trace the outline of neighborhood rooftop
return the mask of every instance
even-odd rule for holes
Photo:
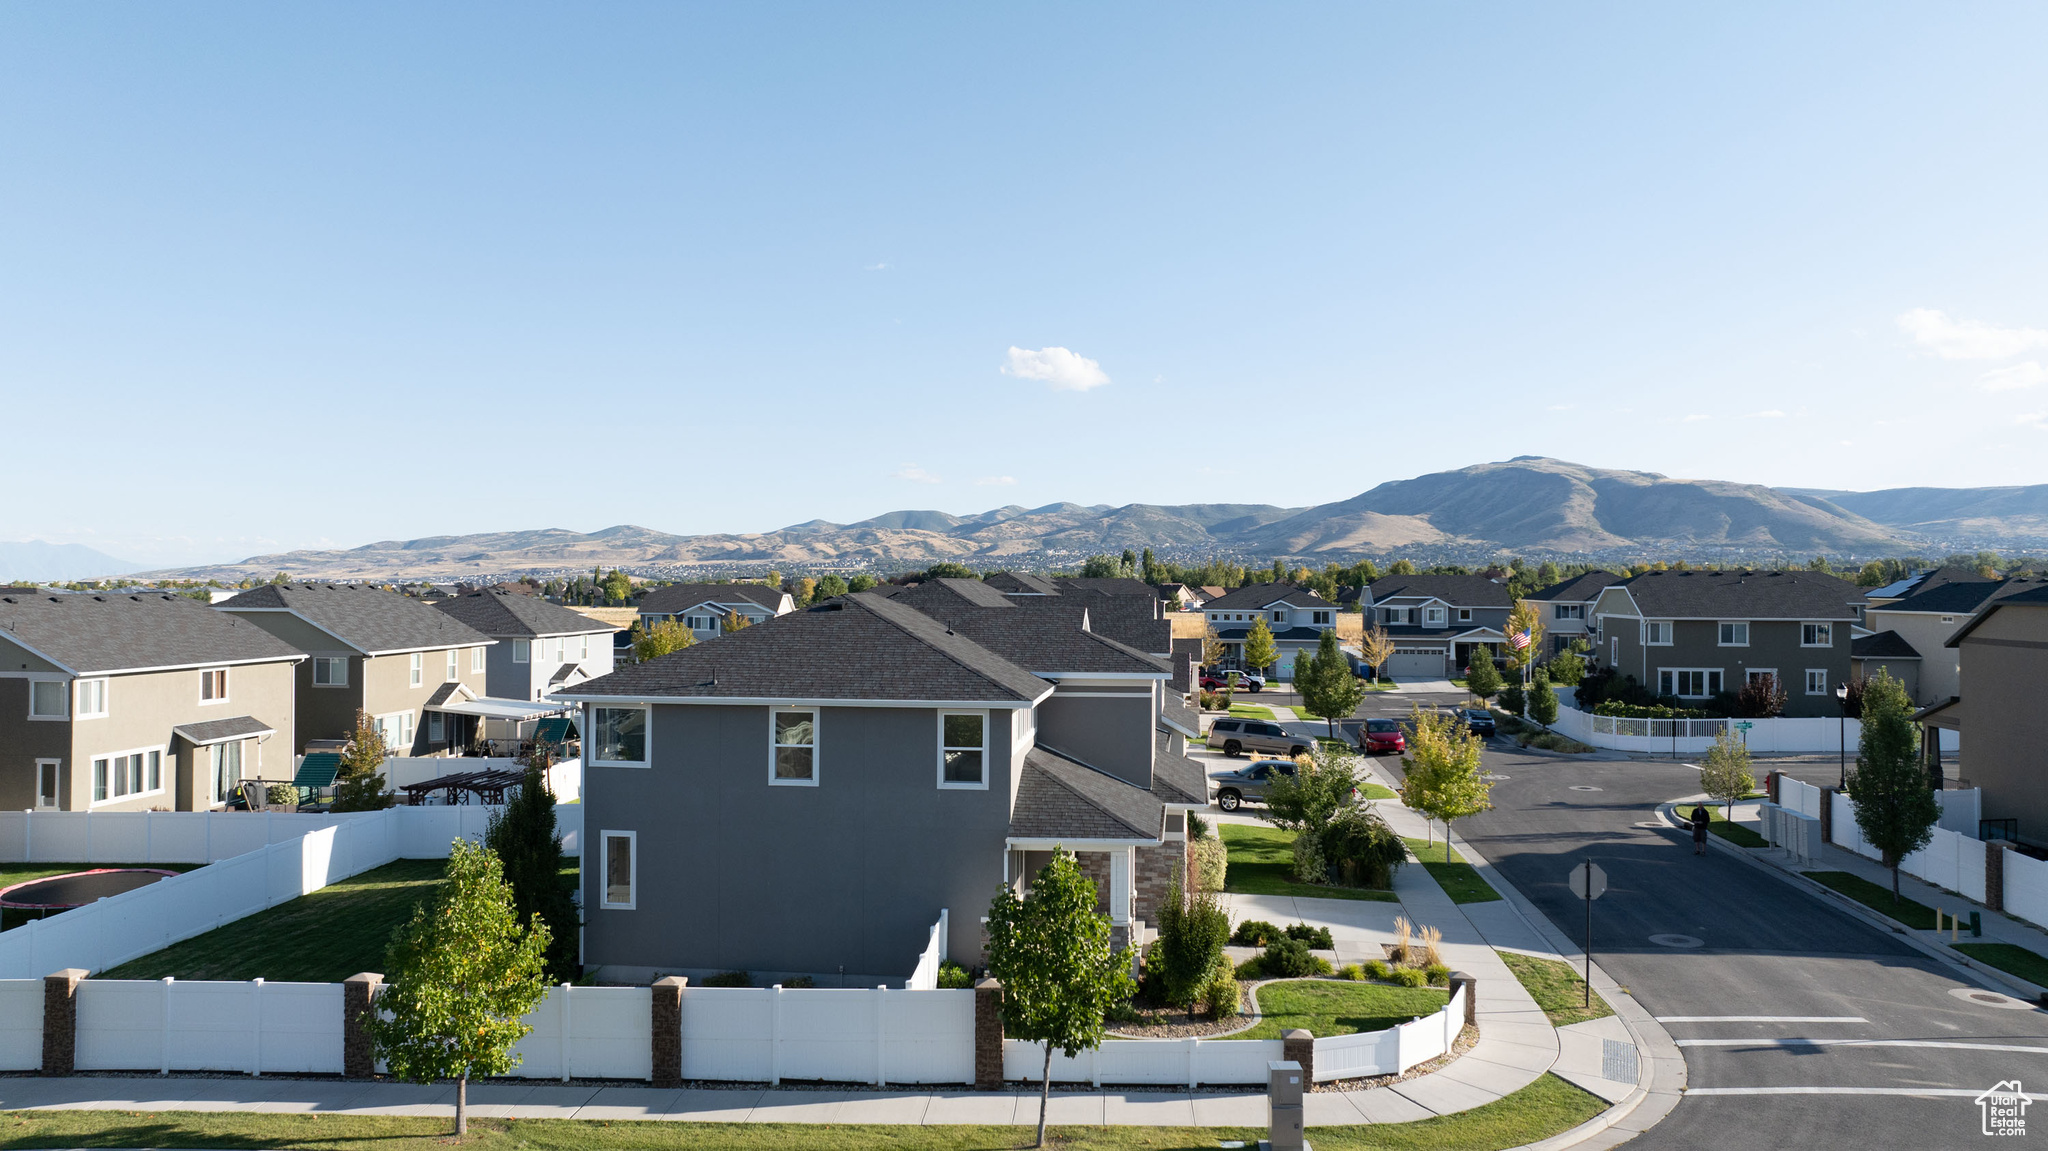
[[[143,669],[173,668],[303,658],[298,650],[248,621],[236,619],[186,597],[154,592],[123,595],[62,594],[0,597],[0,635],[76,674]]]
[[[748,582],[706,584],[676,584],[654,589],[645,594],[636,606],[642,614],[676,614],[708,604],[725,605],[748,603],[773,611],[779,607],[785,593],[764,584]]]
[[[545,636],[609,633],[615,629],[589,617],[536,596],[495,589],[486,589],[439,601],[432,606],[485,635],[509,638],[534,638]]]
[[[1532,592],[1526,597],[1532,600],[1573,602],[1594,600],[1605,587],[1625,581],[1628,577],[1608,571],[1600,570],[1585,573]]]
[[[283,612],[298,617],[367,655],[492,644],[493,640],[447,614],[413,599],[370,585],[323,583],[291,583],[254,588],[216,606],[223,611]]]
[[[1863,593],[1845,580],[1810,571],[1651,571],[1616,586],[1628,594],[1645,617],[1713,619],[1854,619],[1853,605],[1864,602]]]
[[[1506,586],[1481,575],[1421,574],[1386,576],[1370,585],[1371,599],[1376,604],[1393,599],[1438,599],[1456,606],[1512,608],[1513,599]]]
[[[1334,609],[1338,606],[1323,599],[1312,590],[1287,582],[1268,582],[1242,587],[1205,603],[1204,610],[1254,610],[1284,601],[1289,607]]]

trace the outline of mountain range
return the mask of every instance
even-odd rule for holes
[[[237,579],[286,571],[297,577],[387,581],[468,579],[617,567],[661,578],[779,568],[903,570],[951,560],[982,568],[1071,566],[1086,555],[1150,547],[1163,559],[1194,560],[1226,555],[1261,564],[1273,557],[1315,561],[1401,552],[1418,560],[1466,562],[1505,553],[1619,559],[1650,555],[1690,555],[1764,564],[1821,553],[1841,557],[1947,553],[1987,546],[2021,549],[2048,546],[2048,486],[1969,489],[1910,488],[1861,493],[1684,479],[1529,456],[1378,484],[1357,497],[1304,509],[1255,504],[1009,506],[966,517],[929,509],[897,511],[849,524],[815,520],[764,533],[683,536],[625,524],[590,533],[545,529],[376,542],[352,549],[285,552],[228,564],[143,574],[166,577]]]
[[[25,583],[49,582],[127,574],[138,570],[140,566],[79,544],[62,544],[31,540],[14,542],[0,542],[0,579],[19,581]]]

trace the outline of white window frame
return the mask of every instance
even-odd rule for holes
[[[1563,604],[1554,604],[1554,620],[1584,620],[1584,604]]]
[[[768,707],[769,746],[767,759],[768,779],[771,786],[818,786],[821,773],[820,752],[820,709],[815,707]],[[805,746],[796,744],[784,745],[777,741],[776,717],[781,714],[804,713],[810,715],[812,740],[808,747],[811,753],[811,772],[809,778],[795,779],[778,778],[776,772],[777,753],[781,748]]]
[[[409,658],[409,686],[413,688],[422,687],[424,682],[424,663],[423,652],[412,652]]]
[[[96,754],[88,758],[93,775],[93,796],[89,806],[98,807],[164,794],[164,761],[169,758],[163,745],[157,745]],[[152,754],[157,756],[157,778],[155,788],[147,786],[148,760],[143,760],[142,769],[145,773],[142,787],[124,793],[118,792],[115,785],[125,779],[127,770],[126,761],[132,757],[145,757]],[[102,764],[106,765],[108,788],[106,799],[98,798],[100,778],[99,773]]]
[[[35,775],[36,789],[35,806],[37,810],[60,810],[63,806],[62,783],[62,760],[57,758],[39,758],[35,760],[36,771]],[[45,770],[50,771],[52,784],[48,797],[50,802],[46,804],[42,786]]]
[[[318,688],[347,688],[349,684],[349,659],[345,656],[313,656],[312,686]],[[320,672],[323,664],[330,670],[330,681],[325,683],[320,682]],[[340,676],[339,682],[332,679],[332,672],[338,667]]]
[[[27,718],[32,721],[58,722],[70,719],[73,695],[67,680],[56,677],[31,677],[28,682],[29,710]],[[39,684],[51,684],[56,686],[55,694],[62,708],[58,714],[37,714],[36,709],[36,689]]]
[[[446,677],[445,682],[458,682],[460,675],[460,649],[451,649],[447,650],[446,665]]]
[[[646,706],[620,705],[594,705],[588,709],[582,730],[590,736],[585,740],[585,752],[592,766],[605,767],[646,769],[651,767],[653,756],[653,730],[651,708]],[[597,712],[606,710],[627,711],[638,711],[643,713],[643,759],[638,761],[597,759],[599,747],[597,740]]]
[[[373,722],[384,739],[388,754],[408,757],[416,736],[414,712],[407,710],[373,717]],[[397,743],[393,741],[394,733],[398,739]]]
[[[635,910],[637,906],[637,832],[629,830],[605,830],[600,833],[599,906],[606,910]],[[609,882],[610,842],[615,839],[627,840],[628,868],[628,899],[622,903],[611,900]]]
[[[208,746],[205,768],[207,775],[207,789],[210,796],[210,805],[222,805],[232,800],[234,791],[244,779],[257,778],[246,774],[251,766],[245,745],[247,740],[228,740]],[[238,764],[235,785],[224,793],[219,787],[220,774],[230,747],[237,748]],[[195,762],[195,776],[199,767]],[[195,789],[198,782],[195,778]]]
[[[1833,626],[1831,622],[1821,621],[1802,621],[1801,626],[1800,647],[1805,648],[1832,648]],[[1808,629],[1821,629],[1827,637],[1823,642],[1807,642]]]
[[[1672,646],[1674,642],[1673,636],[1674,632],[1673,621],[1667,620],[1643,620],[1641,624],[1641,642],[1643,646]],[[1653,633],[1662,635],[1662,639],[1651,639]]]
[[[530,662],[531,645],[529,640],[523,639],[513,639],[512,644],[512,662],[516,664],[526,664]]]
[[[1750,621],[1725,620],[1717,622],[1717,647],[1750,647]],[[1740,639],[1727,639],[1727,629],[1740,629]]]
[[[586,634],[580,637],[580,651],[579,660],[589,660],[589,652],[590,636]]]
[[[1809,696],[1825,696],[1832,693],[1828,683],[1828,669],[1805,669],[1805,694]],[[1820,676],[1819,689],[1815,688],[1815,676]]]
[[[1440,606],[1426,607],[1424,613],[1424,626],[1434,624],[1440,625],[1446,622],[1446,610]]]
[[[478,646],[471,649],[471,665],[470,669],[472,673],[483,673],[486,669],[486,647]]]
[[[992,741],[990,737],[991,721],[989,711],[963,710],[942,710],[937,713],[938,750],[936,770],[937,786],[943,790],[988,790],[990,786]],[[982,744],[979,749],[982,757],[981,779],[978,783],[948,781],[945,776],[946,752],[953,749],[947,744],[945,736],[945,721],[948,716],[974,716],[982,719]]]
[[[1472,609],[1468,608],[1457,608],[1457,618],[1459,622],[1470,622],[1472,619]]]
[[[74,694],[74,716],[78,719],[106,718],[110,713],[109,695],[110,691],[109,679],[103,678],[82,678],[75,681]],[[94,706],[87,707],[89,698]]]
[[[1669,694],[1681,699],[1708,699],[1726,687],[1725,668],[1689,668],[1659,667],[1658,672],[1658,682],[1659,694]],[[1695,693],[1667,689],[1667,684],[1674,689],[1680,686],[1680,677],[1698,676],[1703,692]]]
[[[210,706],[229,702],[230,678],[228,668],[223,667],[201,669],[199,673],[200,681],[199,706]],[[210,684],[217,675],[220,689],[217,695],[209,696]]]

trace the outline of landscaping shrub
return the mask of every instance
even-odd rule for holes
[[[1366,978],[1364,969],[1359,964],[1348,964],[1338,969],[1336,973],[1338,978],[1349,981],[1362,981]]]
[[[782,981],[781,986],[786,989],[814,989],[816,985],[815,977],[806,975],[797,975]]]
[[[1414,988],[1425,987],[1429,981],[1425,971],[1417,968],[1404,967],[1393,970],[1391,974],[1392,982],[1405,987]]]
[[[506,805],[491,815],[484,841],[501,859],[505,878],[512,888],[516,912],[523,923],[537,916],[549,928],[550,940],[546,960],[551,981],[571,980],[581,971],[578,959],[579,915],[571,887],[562,875],[565,859],[556,821],[556,802],[546,776],[552,758],[545,743],[532,752],[519,788]]]
[[[1299,922],[1286,928],[1284,934],[1289,939],[1302,941],[1312,948],[1328,950],[1334,948],[1334,942],[1330,930],[1326,927],[1315,927]]]
[[[1168,1004],[1185,1007],[1191,1019],[1208,978],[1221,960],[1222,950],[1230,936],[1229,920],[1213,893],[1199,892],[1185,895],[1178,877],[1171,884],[1158,913],[1158,938],[1148,951],[1147,973],[1157,972],[1160,1000]]]
[[[1657,705],[1644,705],[1611,701],[1598,704],[1593,714],[1623,718],[1656,719],[1689,718],[1709,718],[1708,712],[1701,709],[1679,708]]]
[[[1512,682],[1501,689],[1497,706],[1511,716],[1519,718],[1524,715],[1527,705],[1526,693],[1519,682]]]
[[[1239,923],[1229,942],[1241,946],[1263,947],[1272,941],[1283,937],[1281,930],[1275,925],[1269,922],[1260,920],[1249,920]]]
[[[1199,693],[1199,700],[1200,708],[1204,710],[1224,711],[1230,707],[1229,697],[1226,693],[1222,693],[1204,690]]]
[[[1327,973],[1331,970],[1328,962],[1313,955],[1308,945],[1299,939],[1282,938],[1268,945],[1261,958],[1261,970],[1267,978],[1294,978]]]
[[[941,989],[970,989],[973,983],[972,977],[966,969],[952,960],[942,962],[938,975],[937,986]]]
[[[1429,985],[1438,986],[1447,986],[1450,970],[1446,964],[1436,963],[1423,968]]]
[[[1320,833],[1312,829],[1299,831],[1291,846],[1293,857],[1292,878],[1297,882],[1307,884],[1323,884],[1329,881],[1329,862],[1322,849]]]
[[[329,810],[336,812],[371,811],[387,808],[395,802],[395,797],[385,792],[386,780],[380,769],[384,759],[384,742],[373,721],[364,710],[357,709],[352,741],[344,748],[335,784],[335,795]]]
[[[1201,996],[1207,1004],[1212,1018],[1218,1020],[1234,1018],[1241,1012],[1241,987],[1228,963],[1218,963],[1212,972]]]
[[[288,783],[272,783],[266,787],[266,801],[268,805],[281,806],[296,804],[299,798],[298,788]]]
[[[1206,892],[1221,892],[1227,883],[1228,850],[1219,837],[1205,835],[1196,839],[1191,827],[1189,841],[1193,854],[1195,872],[1199,889]]]
[[[746,988],[752,986],[750,974],[743,971],[728,971],[706,977],[702,982],[702,986],[716,988]]]
[[[1370,960],[1364,966],[1364,971],[1372,980],[1386,982],[1391,980],[1393,968],[1386,962],[1382,960]]]
[[[1406,859],[1405,847],[1401,839],[1376,811],[1362,807],[1353,807],[1334,818],[1322,834],[1321,847],[1326,860],[1337,866],[1344,882],[1349,885],[1384,889],[1391,888],[1394,874]]]

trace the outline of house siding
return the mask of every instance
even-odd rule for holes
[[[1965,613],[1952,614],[1950,623],[1941,623],[1942,615],[1930,613],[1890,613],[1874,607],[1867,612],[1868,626],[1873,632],[1894,631],[1921,655],[1915,684],[1910,690],[1916,704],[1928,706],[1961,694],[1958,649],[1944,647],[1945,641],[1967,623],[1972,615]],[[1871,671],[1882,661],[1871,661]],[[1894,676],[1900,678],[1898,670],[1894,670]]]
[[[37,759],[60,759],[60,804],[70,793],[72,720],[29,720],[30,681],[22,671],[0,679],[0,809],[18,811],[35,807],[36,763]],[[1,640],[0,648],[9,664],[42,663]]]
[[[1038,743],[1142,788],[1150,789],[1154,747],[1153,734],[1156,705],[1150,689],[1076,688],[1066,691],[1058,690],[1038,707]],[[1125,699],[1096,694],[1082,695],[1077,692],[1129,692]]]
[[[1968,784],[1983,788],[1983,817],[1992,819],[2017,818],[2020,838],[2034,845],[2048,843],[2048,752],[2048,714],[2039,705],[2039,682],[2048,663],[2048,607],[2009,605],[1998,610],[1964,638],[1960,646],[1960,689],[1964,699],[1964,749],[1962,768]]]

